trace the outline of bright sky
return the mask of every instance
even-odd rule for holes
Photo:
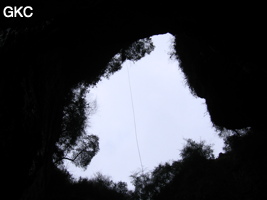
[[[193,97],[185,83],[183,76],[179,68],[177,61],[170,59],[172,35],[166,34],[151,37],[156,48],[151,54],[134,63],[127,61],[123,66],[123,68],[108,79],[103,79],[95,88],[91,89],[88,99],[96,99],[98,106],[97,112],[91,117],[88,133],[98,135],[100,139],[100,151],[92,160],[86,171],[74,167],[70,164],[66,164],[70,172],[74,174],[74,177],[92,177],[96,172],[100,172],[111,177],[114,182],[121,181],[127,182],[128,188],[133,189],[129,176],[135,172],[141,170],[136,141],[133,115],[127,68],[129,69],[136,123],[138,141],[142,160],[145,171],[152,171],[158,164],[180,159],[179,154],[185,143],[185,139],[190,138],[198,142],[203,139],[209,144],[213,144],[215,156],[222,152],[223,140],[218,137],[210,121],[210,117],[207,111],[204,99],[197,98]]]

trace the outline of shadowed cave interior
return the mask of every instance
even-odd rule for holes
[[[238,11],[220,12],[215,8],[208,11],[209,15],[189,12],[184,15],[178,8],[170,7],[167,0],[162,5],[145,3],[141,5],[136,2],[129,6],[121,1],[104,2],[100,1],[87,1],[83,4],[67,1],[63,4],[55,3],[51,4],[47,3],[42,7],[37,7],[33,19],[1,19],[0,45],[1,65],[1,95],[0,106],[2,167],[3,177],[3,193],[11,198],[28,199],[190,199],[262,199],[266,196],[264,189],[266,174],[265,122],[267,109],[265,92],[267,72],[264,65],[262,47],[265,41],[263,26],[263,19],[260,12],[252,16],[245,12]],[[205,99],[212,122],[225,140],[225,152],[215,159],[209,146],[189,140],[181,153],[182,159],[168,165],[158,166],[150,177],[145,174],[135,174],[136,189],[133,193],[128,192],[123,183],[114,183],[100,175],[94,180],[81,180],[74,182],[68,173],[59,167],[67,152],[72,152],[72,159],[79,167],[85,167],[99,150],[97,137],[84,135],[84,122],[88,116],[86,112],[87,105],[84,98],[87,86],[94,85],[104,76],[108,76],[120,69],[121,63],[127,59],[138,60],[153,48],[149,40],[150,36],[168,32],[176,36],[175,43],[176,56],[185,75],[188,84],[193,94]],[[118,52],[119,56],[112,59]]]

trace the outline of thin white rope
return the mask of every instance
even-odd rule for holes
[[[134,122],[135,135],[137,148],[140,162],[142,172],[142,176],[144,173],[142,159],[139,146],[137,131],[136,121],[135,114],[134,104],[133,99],[132,90],[130,76],[129,70],[128,68],[128,64],[126,64],[127,65],[126,68],[127,66],[128,81],[130,90],[131,100],[132,106],[132,110]]]

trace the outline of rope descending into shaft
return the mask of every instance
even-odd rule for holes
[[[131,96],[132,110],[134,122],[135,134],[137,148],[140,162],[142,173],[143,176],[144,172],[142,160],[139,146],[138,138],[137,133],[137,129],[135,116],[135,112],[133,100],[132,90],[131,85],[130,76],[129,72],[128,65],[127,66],[128,79],[130,91]]]

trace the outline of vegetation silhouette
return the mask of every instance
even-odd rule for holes
[[[262,139],[258,142],[259,137],[253,130],[249,129],[241,135],[233,134],[227,137],[225,145],[226,149],[225,153],[220,153],[219,158],[214,158],[213,152],[210,145],[206,145],[203,141],[197,143],[189,139],[184,147],[181,151],[181,159],[170,163],[160,164],[151,172],[144,174],[133,174],[133,183],[135,187],[133,199],[151,199],[155,200],[172,199],[190,199],[194,200],[199,199],[262,199],[266,198],[266,194],[264,190],[264,180],[262,176],[266,177],[266,158],[261,157],[259,153],[265,150]]]
[[[180,153],[180,158],[175,161],[157,165],[152,171],[144,173],[140,172],[133,173],[131,176],[134,190],[128,190],[127,183],[121,182],[116,183],[110,178],[99,173],[92,179],[82,178],[75,181],[65,168],[60,169],[55,167],[54,170],[53,181],[51,181],[50,190],[49,194],[51,199],[56,198],[76,199],[83,198],[105,199],[144,200],[179,199],[190,199],[194,200],[199,199],[263,199],[266,197],[264,180],[262,180],[262,176],[266,177],[266,158],[258,154],[265,149],[263,139],[251,129],[242,130],[242,135],[235,132],[227,133],[225,140],[225,152],[220,154],[217,158],[214,157],[211,145],[207,145],[204,141],[196,142],[188,138]],[[249,143],[250,148],[246,148]]]
[[[123,193],[115,198],[150,199],[266,199],[265,189],[266,171],[266,128],[267,98],[265,94],[267,75],[262,47],[265,46],[265,12],[259,11],[260,5],[255,9],[251,3],[247,6],[243,3],[241,8],[236,9],[228,4],[217,6],[205,5],[202,1],[195,13],[191,6],[178,5],[174,6],[172,1],[165,1],[158,4],[152,1],[132,2],[118,0],[108,1],[62,1],[55,0],[46,2],[36,1],[32,18],[6,18],[0,15],[0,60],[1,64],[0,83],[0,120],[1,144],[2,195],[14,199],[77,199],[81,198],[109,199]],[[178,60],[193,94],[205,99],[212,122],[225,140],[225,151],[217,158],[202,156],[212,152],[209,146],[189,140],[181,160],[159,166],[150,174],[133,174],[136,190],[126,195],[124,182],[111,189],[105,177],[103,183],[99,181],[82,180],[74,182],[62,166],[62,161],[66,158],[70,159],[78,166],[85,168],[99,149],[97,136],[91,135],[87,136],[84,132],[87,106],[83,98],[88,86],[96,85],[102,77],[107,77],[120,69],[121,63],[127,59],[137,60],[154,49],[148,38],[153,35],[167,33],[175,35],[175,56]],[[19,2],[2,0],[0,6],[14,5]],[[31,5],[32,0],[25,0],[22,4]],[[89,110],[94,108],[94,102],[89,102]]]
[[[96,112],[96,100],[88,103],[86,99],[87,89],[88,87],[83,84],[78,86],[78,88],[73,89],[70,96],[70,100],[68,105],[64,107],[63,112],[62,125],[62,129],[57,143],[55,152],[53,156],[54,162],[57,165],[63,164],[63,160],[68,160],[72,162],[77,166],[86,169],[90,162],[92,158],[96,155],[99,150],[99,138],[95,135],[86,135],[86,127],[90,116]]]
[[[22,80],[22,87],[17,90],[22,92],[22,102],[24,102],[24,106],[21,111],[21,115],[26,117],[24,119],[26,124],[23,124],[26,137],[22,136],[20,141],[11,137],[3,140],[22,142],[15,145],[14,151],[19,151],[20,148],[25,149],[24,153],[29,156],[28,164],[25,168],[25,172],[18,172],[25,175],[22,179],[27,181],[20,191],[24,193],[23,198],[27,199],[44,198],[52,198],[48,191],[49,185],[52,179],[51,174],[56,166],[64,170],[64,160],[69,160],[79,167],[86,169],[93,158],[99,150],[99,138],[95,135],[89,135],[86,132],[87,123],[90,121],[89,117],[96,112],[96,101],[86,102],[86,95],[89,91],[89,87],[93,86],[103,77],[108,77],[120,69],[122,64],[127,58],[136,61],[152,51],[154,47],[150,38],[145,38],[135,42],[130,46],[120,50],[119,54],[112,58],[103,71],[93,79],[85,80],[81,80],[77,83],[73,82],[65,82],[63,75],[69,76],[65,70],[61,75],[60,67],[53,63],[51,69],[29,69],[29,73],[27,79]],[[10,36],[3,35],[2,43],[3,46],[7,45],[6,41]],[[20,145],[30,144],[32,142],[37,146],[24,148]],[[28,131],[33,133],[39,132],[39,136],[35,137],[26,133]],[[39,87],[42,81],[47,82],[46,85]],[[5,155],[9,161],[10,152]],[[123,184],[119,184],[118,187],[122,189]],[[12,124],[15,128],[20,126],[16,125]],[[45,130],[40,131],[44,125]],[[38,182],[47,182],[42,184]],[[30,155],[25,152],[29,151]],[[22,158],[22,162],[26,162]],[[7,113],[11,111],[6,110]]]
[[[91,179],[81,178],[78,180],[74,180],[68,172],[67,170],[60,170],[57,167],[53,173],[53,181],[51,181],[51,185],[49,187],[49,195],[50,193],[49,199],[62,199],[71,200],[78,199],[76,200],[83,199],[96,199],[103,200],[101,199],[123,200],[128,198],[127,189],[127,184],[123,182],[119,182],[115,183],[110,178],[99,173],[95,175],[95,177]]]

